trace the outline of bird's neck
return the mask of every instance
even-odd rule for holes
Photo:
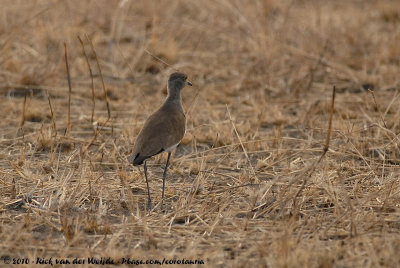
[[[171,104],[175,106],[183,113],[182,103],[181,99],[180,90],[176,89],[171,89],[173,90],[169,90],[167,100],[166,98],[165,104]]]

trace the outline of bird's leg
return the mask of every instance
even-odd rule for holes
[[[149,182],[148,183],[147,168],[146,161],[144,161],[144,170],[146,181],[148,193],[148,201],[147,208],[150,212],[152,205],[151,199],[150,195]]]
[[[163,174],[163,185],[162,194],[161,209],[163,205],[164,194],[165,188],[165,182],[167,170],[168,167],[171,154],[171,152],[168,152],[168,155],[167,160]]]

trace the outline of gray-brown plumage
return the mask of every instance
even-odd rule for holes
[[[144,163],[144,168],[148,193],[148,209],[151,209],[151,202],[150,193],[147,175],[147,170],[146,159],[165,151],[169,152],[163,176],[163,184],[162,201],[164,197],[164,193],[166,173],[171,153],[175,147],[179,144],[185,133],[186,120],[182,106],[181,96],[180,94],[182,89],[187,85],[192,85],[187,79],[187,75],[177,72],[170,75],[168,83],[168,96],[163,105],[147,119],[135,142],[132,155],[129,160],[135,167]]]

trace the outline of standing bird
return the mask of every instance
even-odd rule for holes
[[[148,202],[147,207],[149,211],[152,206],[147,171],[146,159],[165,151],[169,152],[163,175],[162,203],[164,198],[165,182],[167,170],[171,153],[178,145],[185,134],[186,120],[182,105],[180,92],[187,85],[192,86],[191,82],[187,81],[187,75],[177,72],[171,74],[168,81],[168,95],[163,105],[154,113],[148,118],[138,136],[134,145],[132,156],[129,158],[129,162],[136,166],[141,165],[144,161],[144,169],[148,193]]]

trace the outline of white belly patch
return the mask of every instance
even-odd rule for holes
[[[178,143],[166,149],[165,150],[165,151],[170,152],[171,152],[180,144]]]

